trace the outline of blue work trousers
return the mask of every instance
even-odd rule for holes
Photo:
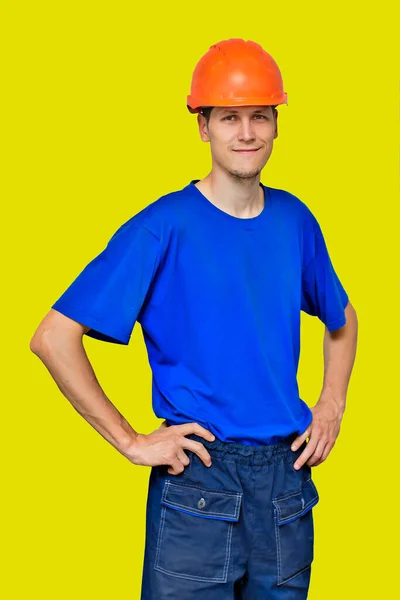
[[[306,441],[294,453],[289,446],[297,436],[293,434],[276,442],[259,446],[223,441],[217,438],[212,443],[195,434],[188,434],[187,438],[200,442],[207,448],[212,460],[212,467],[207,467],[195,452],[183,449],[191,460],[182,473],[173,476],[167,472],[169,465],[153,466],[150,471],[146,517],[146,537],[142,579],[141,600],[305,600],[308,594],[314,550],[313,506],[320,500],[309,466],[305,463],[298,471],[292,466],[306,446]]]

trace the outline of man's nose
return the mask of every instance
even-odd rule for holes
[[[249,140],[254,139],[255,136],[253,124],[251,120],[247,119],[243,119],[240,124],[239,133],[238,135],[239,139],[244,140]]]

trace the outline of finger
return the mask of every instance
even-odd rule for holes
[[[191,423],[186,423],[178,425],[179,432],[183,435],[188,435],[193,433],[202,437],[210,441],[215,441],[215,436],[211,432],[203,427],[199,424],[195,422],[189,422]]]
[[[322,456],[324,448],[325,448],[326,444],[326,440],[320,439],[317,445],[313,454],[307,462],[308,466],[314,466],[317,461],[319,461]]]
[[[297,450],[310,435],[312,429],[311,424],[310,424],[305,431],[292,442],[291,449],[293,451]]]
[[[168,468],[168,473],[172,474],[173,475],[177,475],[183,472],[184,471],[184,467],[181,461],[176,457],[177,458],[172,459],[170,465],[171,463],[171,467]]]
[[[190,450],[199,456],[199,458],[203,461],[206,466],[210,466],[212,461],[211,462],[211,457],[209,453],[202,443],[183,437],[181,447]]]
[[[318,442],[319,438],[313,439],[312,436],[311,436],[309,441],[306,446],[304,450],[297,459],[293,466],[296,470],[300,469],[313,453],[314,452]]]
[[[334,443],[327,443],[325,447],[324,451],[321,458],[315,463],[314,462],[314,466],[317,466],[326,460],[326,459],[334,445]]]
[[[184,452],[182,448],[180,448],[177,453],[177,457],[181,462],[184,466],[186,466],[190,463],[190,459],[186,453]]]

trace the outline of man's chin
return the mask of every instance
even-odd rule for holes
[[[230,175],[235,178],[237,179],[250,180],[255,178],[261,173],[261,169],[253,169],[251,170],[229,170]]]

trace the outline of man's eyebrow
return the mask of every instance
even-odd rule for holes
[[[236,114],[240,111],[233,109],[225,108],[222,112],[223,114],[229,112],[227,113]],[[253,113],[260,113],[264,112],[268,109],[267,105],[266,107],[259,109],[254,110]]]

